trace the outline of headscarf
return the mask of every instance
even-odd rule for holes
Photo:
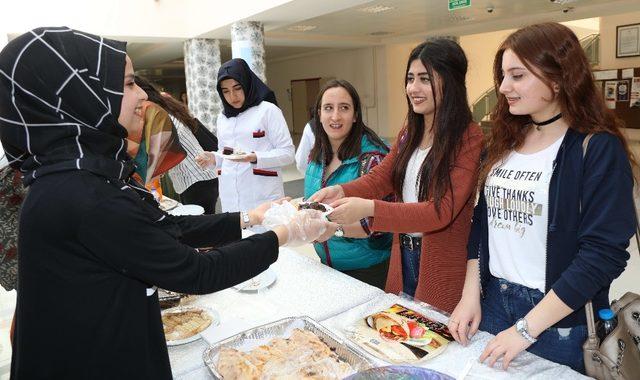
[[[85,170],[107,178],[127,180],[133,170],[133,161],[127,156],[125,147],[127,130],[117,122],[122,101],[126,51],[126,43],[62,27],[47,27],[32,30],[11,41],[0,53],[0,137],[11,166],[24,172],[24,184],[28,185],[42,176],[52,173],[74,170]]]
[[[158,105],[149,101],[144,101],[142,107],[142,117],[135,129],[129,131],[127,153],[133,158],[136,163],[135,175],[137,180],[143,184],[147,185],[155,178],[177,165],[187,156],[180,143],[177,131],[166,111]]]
[[[239,58],[234,58],[224,63],[218,71],[217,90],[222,101],[224,109],[223,112],[226,117],[234,117],[247,109],[260,104],[263,101],[267,101],[277,106],[277,103],[274,92],[252,71],[244,60]],[[244,92],[245,100],[241,108],[237,109],[230,105],[224,97],[221,87],[221,81],[227,79],[235,79],[242,87]]]

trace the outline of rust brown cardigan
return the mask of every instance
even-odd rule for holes
[[[453,192],[447,192],[441,201],[439,217],[432,201],[412,203],[397,203],[378,200],[386,195],[394,192],[392,185],[392,167],[398,152],[399,137],[390,152],[382,162],[368,174],[342,186],[346,196],[374,199],[375,207],[372,229],[376,231],[393,232],[394,236],[386,287],[386,291],[396,294],[402,291],[402,268],[398,233],[423,232],[423,239],[418,282],[415,297],[448,312],[452,312],[460,299],[465,279],[467,256],[466,246],[472,218],[480,157],[483,144],[483,135],[478,125],[472,122],[463,136],[463,143],[454,165],[451,170],[451,177]]]

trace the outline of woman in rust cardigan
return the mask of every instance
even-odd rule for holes
[[[408,106],[407,122],[388,156],[371,172],[347,184],[328,187],[317,192],[311,199],[331,203],[335,208],[329,219],[340,224],[352,223],[371,216],[374,231],[395,232],[386,290],[392,293],[402,292],[449,312],[453,310],[461,296],[466,270],[466,245],[471,223],[482,143],[482,133],[477,124],[473,123],[467,100],[465,81],[467,62],[464,52],[456,42],[445,39],[439,39],[419,44],[411,53],[408,60],[405,81]],[[396,194],[398,202],[386,202],[379,199],[392,192]]]

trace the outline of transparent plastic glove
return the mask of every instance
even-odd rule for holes
[[[262,224],[266,229],[271,230],[278,225],[285,225],[289,223],[298,211],[296,207],[289,202],[283,202],[279,204],[272,203],[270,208],[264,213],[264,218]]]
[[[284,225],[288,231],[288,237],[287,242],[282,246],[298,246],[312,242],[319,238],[326,230],[328,222],[321,212],[317,210],[312,210],[308,209],[299,211],[291,218],[290,222]]]

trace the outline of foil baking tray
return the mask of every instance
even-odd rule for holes
[[[374,365],[361,350],[349,342],[339,337],[314,320],[307,316],[286,318],[247,330],[219,342],[207,348],[203,354],[203,359],[206,365],[212,373],[215,379],[223,379],[217,370],[218,356],[220,351],[223,347],[235,349],[246,352],[261,345],[266,344],[273,338],[288,338],[295,328],[306,330],[315,334],[346,363],[350,364],[355,372],[362,371],[374,367]]]

